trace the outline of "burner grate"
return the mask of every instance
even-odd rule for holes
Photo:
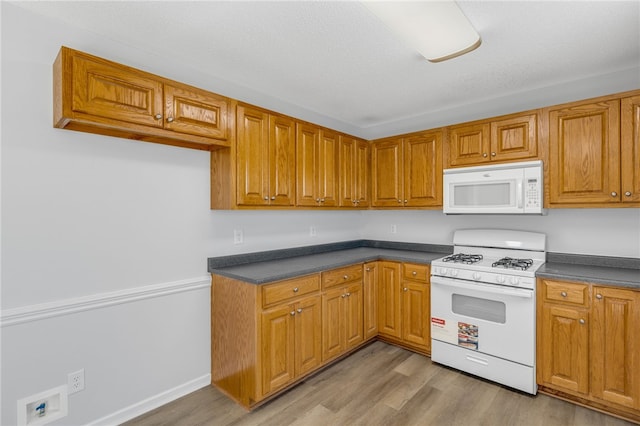
[[[472,264],[476,263],[482,260],[483,256],[479,254],[470,254],[458,253],[446,257],[441,260],[447,262],[459,263]]]
[[[516,259],[508,257],[505,257],[493,263],[492,262],[492,267],[501,267],[507,269],[515,269],[526,270],[533,265],[533,259]]]

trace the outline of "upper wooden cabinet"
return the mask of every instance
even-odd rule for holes
[[[442,135],[441,131],[415,133],[401,138],[393,138],[376,141],[372,144],[371,162],[372,166],[372,207],[436,207],[442,205]]]
[[[549,153],[548,202],[551,207],[615,207],[640,205],[640,161],[638,135],[639,100],[640,96],[633,96],[622,99],[609,97],[587,102],[573,103],[547,109],[549,122]]]
[[[63,47],[54,64],[54,123],[55,127],[206,150],[229,146],[228,124],[231,100],[221,96],[78,51]]]
[[[370,143],[366,141],[343,135],[340,136],[339,151],[339,192],[340,196],[339,203],[340,207],[366,208],[370,206]]]
[[[296,156],[296,184],[297,190],[296,205],[310,207],[334,207],[338,205],[338,153],[339,135],[334,132],[304,123],[297,123]]]
[[[447,167],[482,165],[491,162],[499,162],[532,159],[538,158],[537,123],[537,112],[528,112],[453,126],[449,128],[449,135],[445,157],[447,162]]]
[[[269,113],[256,108],[240,105],[237,109],[237,117],[236,121],[237,131],[236,159],[237,173],[237,204],[251,206],[294,206],[295,192],[295,120],[286,117]]]

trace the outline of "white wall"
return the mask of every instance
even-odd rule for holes
[[[52,128],[52,64],[62,44],[198,85],[207,78],[183,65],[98,37],[93,33],[31,14],[14,5],[2,2],[2,265],[2,403],[1,424],[16,423],[16,400],[65,383],[67,374],[84,367],[87,389],[69,397],[70,415],[57,424],[113,423],[206,383],[210,369],[209,319],[206,257],[364,238],[449,244],[452,231],[460,227],[483,226],[541,230],[549,234],[549,250],[638,257],[639,210],[557,210],[544,217],[483,217],[479,218],[445,217],[439,212],[420,211],[324,212],[270,211],[222,212],[209,210],[209,157],[204,152],[61,130]],[[233,245],[233,229],[243,229],[245,243]],[[387,233],[391,223],[398,224],[398,234]],[[309,237],[309,226],[317,227],[317,237]]]

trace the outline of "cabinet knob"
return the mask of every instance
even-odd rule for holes
[[[170,123],[174,121],[174,118],[172,117],[168,117],[167,119],[167,123],[168,122]]]
[[[316,198],[316,202],[319,203],[320,202],[320,198]]]
[[[491,152],[491,156],[494,157],[496,156],[496,153],[495,152]]]
[[[350,292],[347,292],[346,295],[348,297],[350,297],[351,293],[350,295]]]
[[[268,196],[264,196],[264,200],[269,200],[269,197]]]
[[[611,196],[614,197],[618,196],[617,195],[617,192],[613,191],[612,193],[611,191]]]
[[[487,153],[483,153],[482,155],[485,159],[487,157]]]
[[[398,203],[402,203],[402,200],[400,199],[398,199]]]
[[[404,287],[406,288],[403,288],[403,291],[406,292],[408,291],[408,288]]]
[[[297,313],[302,313],[303,309],[302,311],[302,308],[298,308],[297,311]]]
[[[295,316],[295,311],[291,311],[290,314],[291,316]]]
[[[600,294],[596,294],[596,298],[600,300],[600,298],[601,300],[603,296]]]
[[[162,114],[156,114],[154,118],[158,120],[162,119]]]
[[[404,201],[405,205],[408,201],[406,198]]]
[[[348,275],[344,275],[343,278],[345,280],[349,279],[348,278]]]
[[[296,287],[294,289],[293,287],[293,292],[296,293],[300,290],[298,289],[300,288]]]
[[[412,271],[412,275],[415,276],[417,275],[417,272],[416,271]]]
[[[629,197],[633,194],[629,191],[626,191],[625,194],[625,196]]]
[[[321,203],[324,203],[325,201],[324,197],[323,199],[322,197],[320,200]]]
[[[346,294],[342,294],[341,297],[344,298],[346,297]]]
[[[567,297],[567,293],[564,291],[562,291],[561,294],[562,297]]]
[[[579,322],[581,324],[585,324],[585,320],[584,319],[580,319]]]
[[[367,267],[366,270],[367,272],[371,271],[371,268]]]
[[[271,196],[271,200],[275,200],[277,198],[275,196]]]

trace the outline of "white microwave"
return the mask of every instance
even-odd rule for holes
[[[447,214],[543,214],[543,165],[541,160],[533,161],[451,169],[445,169],[443,178],[444,186],[443,190],[444,198],[443,212]]]

